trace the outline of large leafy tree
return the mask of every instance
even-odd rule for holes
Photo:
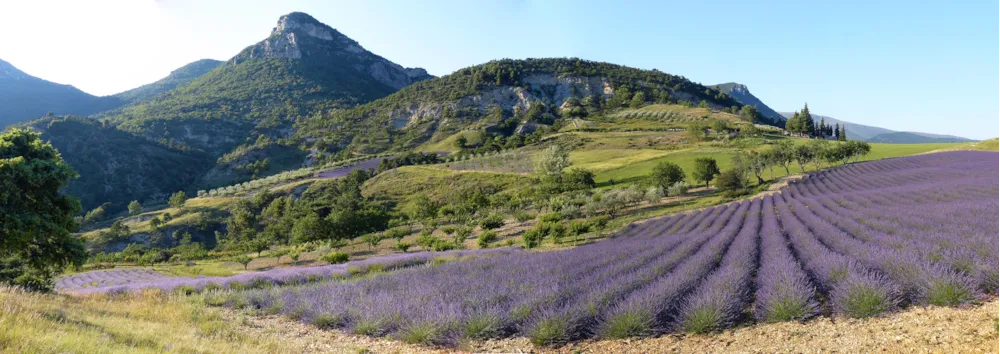
[[[37,290],[52,289],[52,275],[69,265],[82,263],[86,256],[82,241],[70,234],[78,226],[73,217],[81,208],[77,199],[59,192],[76,174],[70,166],[64,162],[58,151],[51,144],[40,141],[39,134],[26,130],[14,129],[0,135],[0,283],[14,284]]]

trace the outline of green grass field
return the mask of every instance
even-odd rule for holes
[[[737,150],[723,148],[699,147],[666,153],[661,156],[630,163],[619,167],[604,169],[594,169],[599,187],[606,187],[615,184],[635,182],[649,175],[655,165],[663,161],[669,161],[677,164],[688,173],[688,182],[697,185],[690,175],[696,159],[704,157],[714,158],[722,171],[731,167],[731,161]],[[871,144],[872,148],[871,153],[859,161],[865,161],[919,154],[953,148],[967,144],[957,143],[946,143],[942,144]],[[601,166],[596,162],[589,162],[598,160],[607,153],[601,150],[591,151],[578,151],[571,154],[571,159],[588,162],[593,166]],[[792,163],[789,167],[789,172],[796,174],[803,172],[797,163]],[[777,167],[773,170],[775,178],[786,176],[785,169]],[[636,156],[650,155],[643,150],[630,150],[636,152]],[[808,139],[795,139],[796,143],[806,143]],[[806,166],[807,171],[813,171],[815,166]],[[765,171],[764,176],[766,180],[770,175],[770,171]],[[616,154],[624,154],[620,150]],[[609,161],[621,159],[620,157]]]

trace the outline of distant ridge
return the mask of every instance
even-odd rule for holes
[[[9,125],[26,121],[43,116],[50,112],[59,115],[69,114],[88,115],[119,106],[122,102],[118,98],[93,96],[70,85],[63,85],[35,77],[25,73],[4,60],[0,59],[0,130]]]
[[[167,76],[155,82],[113,95],[125,102],[129,103],[146,100],[162,94],[193,81],[199,77],[220,66],[224,62],[211,59],[202,59],[197,61],[187,64],[173,71]]]
[[[972,142],[976,140],[956,136],[935,134],[916,132],[899,132],[884,128],[854,123],[841,120],[832,117],[812,114],[814,120],[818,121],[822,118],[828,125],[839,124],[845,127],[848,139],[882,143],[941,143],[964,142]],[[790,117],[795,113],[789,112],[780,112],[784,117]]]

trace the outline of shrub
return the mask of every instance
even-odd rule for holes
[[[603,325],[600,331],[601,338],[620,338],[641,337],[650,335],[654,333],[655,323],[655,318],[649,312],[638,310],[632,310],[628,311],[624,311],[611,317]]]
[[[504,225],[504,219],[503,214],[495,213],[488,216],[481,220],[479,224],[483,229],[488,230],[500,228]]]
[[[401,240],[412,232],[408,228],[402,227],[395,227],[385,231],[386,237],[397,240],[397,241]]]
[[[599,215],[589,219],[592,227],[596,230],[601,230],[605,229],[610,221],[610,217],[606,215]]]
[[[423,233],[417,238],[416,243],[420,245],[425,249],[430,249],[438,240],[438,238],[434,236],[429,233]]]
[[[539,232],[537,228],[533,228],[524,232],[522,236],[524,243],[525,248],[531,249],[539,246],[544,235]]]
[[[567,342],[572,338],[573,332],[573,327],[568,319],[558,316],[542,319],[532,327],[528,334],[529,339],[534,345],[545,346],[555,345]]]
[[[347,253],[341,252],[331,252],[320,257],[321,261],[331,264],[340,264],[344,263],[348,261],[350,257]]]
[[[726,192],[739,191],[745,189],[745,181],[743,172],[736,169],[730,169],[717,176],[715,184],[719,190]]]
[[[689,184],[685,181],[680,181],[670,186],[667,190],[667,196],[681,196],[686,195],[689,188],[690,188]]]
[[[540,222],[557,222],[562,220],[562,216],[560,213],[556,212],[553,212],[542,215]]]
[[[856,275],[852,274],[846,277],[834,288],[833,299],[835,307],[842,313],[850,317],[859,318],[869,317],[881,314],[895,308],[897,301],[897,292],[887,284],[884,279],[873,277]]]
[[[403,242],[397,242],[396,246],[395,246],[397,250],[402,251],[400,252],[406,253],[411,246],[413,246],[409,243]]]
[[[504,323],[502,317],[492,313],[473,313],[463,325],[463,331],[466,338],[481,340],[503,337],[504,333]]]
[[[519,222],[523,222],[534,219],[536,216],[535,214],[522,211],[516,211],[514,214],[515,219]]]
[[[440,239],[436,239],[432,245],[432,249],[439,252],[444,251],[453,250],[458,248],[458,246],[452,242]]]
[[[491,230],[485,230],[478,235],[477,240],[477,245],[481,248],[488,248],[491,243],[495,242],[498,238],[497,234]]]
[[[452,225],[447,225],[440,228],[442,232],[443,232],[448,235],[452,235],[456,232],[458,228],[456,226]]]

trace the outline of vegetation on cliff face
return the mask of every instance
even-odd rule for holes
[[[653,70],[642,70],[614,64],[571,58],[549,58],[520,60],[504,59],[466,68],[446,76],[416,83],[384,98],[349,109],[324,111],[296,124],[300,136],[315,142],[312,147],[332,153],[349,146],[358,152],[364,152],[413,147],[434,138],[444,138],[462,130],[474,129],[481,130],[494,126],[507,127],[505,135],[528,128],[529,133],[537,124],[552,125],[558,118],[585,116],[626,107],[639,107],[648,103],[671,103],[686,102],[692,105],[700,104],[721,109],[741,106],[738,102],[715,89],[692,82],[684,77]]]

